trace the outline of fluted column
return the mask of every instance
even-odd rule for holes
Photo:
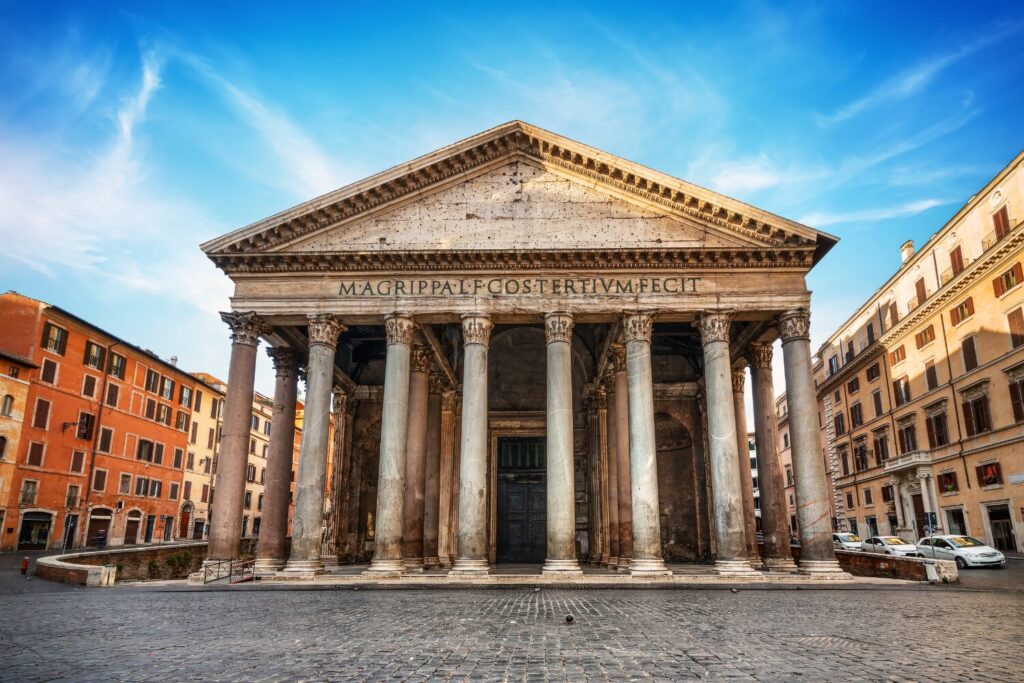
[[[624,572],[629,570],[630,562],[633,557],[633,527],[632,489],[631,482],[632,474],[630,462],[631,435],[629,419],[629,396],[625,347],[618,345],[612,345],[613,366],[615,371],[615,402],[614,409],[617,467],[618,533],[619,539],[618,570]]]
[[[572,373],[571,347],[573,319],[570,313],[554,312],[545,315],[545,335],[547,351],[546,468],[547,556],[541,573],[547,576],[562,576],[583,575],[575,553],[575,497],[574,493]]]
[[[405,491],[403,518],[403,558],[407,569],[421,571],[424,565],[424,542],[425,487],[427,438],[429,383],[430,357],[425,346],[417,346],[412,349],[407,428]]]
[[[743,508],[744,536],[749,559],[756,568],[762,564],[758,550],[753,489],[753,479],[749,460],[748,431],[744,397],[745,371],[742,366],[733,368],[732,375],[734,409],[736,424],[737,449]]]
[[[650,350],[653,325],[653,317],[645,313],[626,314],[623,325],[626,343],[626,367],[628,379],[628,426],[631,497],[632,554],[629,566],[631,575],[645,577],[670,575],[662,556],[652,371]]]
[[[618,448],[616,410],[614,361],[609,355],[609,365],[608,370],[603,379],[606,390],[607,407],[606,416],[606,454],[608,470],[608,490],[607,494],[608,502],[609,536],[607,566],[613,569],[618,567],[620,555],[619,528],[618,475],[619,469],[617,452]]]
[[[785,497],[785,477],[778,449],[777,421],[772,372],[773,347],[771,343],[752,343],[748,357],[751,370],[756,450],[765,556],[763,566],[767,571],[790,572],[797,570],[790,548],[787,505]]]
[[[440,471],[438,525],[438,554],[440,565],[447,568],[451,567],[457,554],[455,534],[457,527],[457,497],[458,480],[457,447],[458,442],[457,433],[459,423],[458,396],[454,390],[445,390],[442,395],[441,407],[440,446]]]
[[[817,400],[812,373],[809,332],[809,313],[804,309],[788,311],[779,317],[778,326],[782,340],[793,465],[798,504],[797,508],[800,530],[801,547],[800,572],[805,574],[848,577],[840,569],[835,557],[826,480],[821,450]]]
[[[753,572],[748,559],[744,531],[743,506],[737,450],[736,421],[732,387],[729,336],[732,314],[725,312],[704,313],[699,322],[704,355],[704,368],[713,502],[717,547],[715,566],[716,572],[728,574]]]
[[[243,313],[221,313],[221,318],[231,328],[232,344],[227,392],[224,402],[220,452],[217,460],[216,495],[212,505],[207,560],[227,560],[239,558],[244,496],[257,348],[260,336],[269,330],[264,321],[253,312]]]
[[[382,415],[375,529],[375,549],[373,559],[367,573],[382,576],[399,576],[405,572],[402,538],[404,513],[406,458],[408,423],[411,345],[416,326],[411,316],[403,313],[395,313],[385,318],[387,345]]]
[[[261,574],[270,574],[283,568],[286,561],[286,544],[292,463],[294,446],[298,366],[300,355],[295,349],[284,347],[266,349],[274,365],[276,375],[270,438],[267,460],[263,512],[256,557],[255,570]]]
[[[458,542],[457,558],[450,574],[457,576],[483,575],[489,573],[487,538],[487,492],[489,484],[487,476],[488,386],[487,358],[490,333],[493,325],[487,314],[475,313],[461,316],[464,345],[463,399],[460,459]]]
[[[607,396],[602,384],[598,384],[595,390],[597,417],[598,461],[600,486],[599,491],[601,548],[598,564],[607,565],[610,555],[609,487],[610,489],[608,454],[607,431]]]
[[[423,534],[423,565],[428,568],[438,566],[440,561],[438,548],[439,532],[441,436],[442,406],[442,393],[445,389],[443,376],[438,373],[431,373],[429,377],[429,388],[427,413],[426,451],[424,497]]]
[[[297,477],[290,555],[284,571],[298,573],[317,573],[323,571],[322,548],[327,457],[329,445],[331,400],[335,353],[338,336],[345,328],[335,317],[327,315],[311,315],[308,320],[309,348],[306,377],[307,388],[303,420],[303,431]]]

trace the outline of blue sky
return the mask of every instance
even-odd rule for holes
[[[898,267],[898,245],[908,238],[923,242],[1024,146],[1023,11],[1018,3],[860,3],[618,4],[508,3],[470,9],[441,3],[290,5],[231,4],[0,2],[0,285],[59,305],[165,357],[177,355],[183,367],[226,376],[229,339],[215,312],[228,308],[229,282],[200,254],[199,243],[339,186],[516,117],[837,235],[843,240],[811,275],[816,345]],[[261,356],[257,389],[272,390],[269,361]]]

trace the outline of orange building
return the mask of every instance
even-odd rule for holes
[[[22,429],[15,453],[4,457],[15,461],[5,500],[0,502],[6,509],[0,547],[24,549],[105,544],[114,545],[168,541],[175,535],[193,408],[199,395],[212,389],[179,368],[61,309],[11,291],[0,296],[0,353],[21,357],[39,367],[18,374],[28,382]]]

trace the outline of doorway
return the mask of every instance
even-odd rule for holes
[[[86,544],[91,547],[105,547],[109,541],[109,537],[112,517],[112,510],[104,508],[95,508],[90,514],[86,535]]]
[[[1008,505],[1005,504],[1001,505],[995,505],[987,507],[991,529],[993,545],[997,550],[1005,551],[1016,552],[1017,548],[1013,532],[1012,522]]]
[[[19,535],[18,550],[45,550],[48,544],[52,520],[52,514],[39,512],[28,512],[23,514]]]
[[[138,511],[130,511],[127,516],[125,532],[124,544],[129,545],[137,544],[142,514]]]
[[[497,527],[496,560],[500,563],[543,563],[546,557],[546,484],[545,437],[503,437],[498,439],[497,497]]]
[[[146,518],[144,541],[146,543],[151,543],[153,540],[156,522],[156,515],[148,515]]]

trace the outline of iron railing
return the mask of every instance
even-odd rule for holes
[[[226,579],[229,584],[234,584],[254,580],[255,576],[255,560],[211,560],[204,563],[202,567],[203,584]]]

